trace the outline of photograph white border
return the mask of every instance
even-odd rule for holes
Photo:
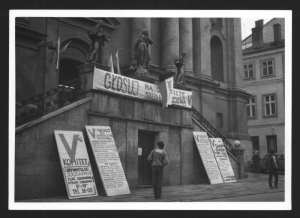
[[[292,11],[284,10],[187,10],[10,10],[9,13],[9,210],[50,210],[54,209],[59,210],[291,210],[291,130],[292,132],[291,123],[292,75],[292,53],[291,49],[292,42],[291,38],[292,34]],[[184,17],[203,18],[208,17],[237,18],[272,17],[285,18],[285,100],[285,152],[286,156],[285,163],[285,202],[187,202],[159,202],[155,203],[149,202],[125,202],[119,203],[113,202],[109,203],[105,202],[74,202],[70,203],[62,202],[48,203],[41,202],[37,203],[25,202],[15,202],[14,198],[15,194],[14,186],[15,172],[15,90],[16,87],[15,80],[15,17],[99,17],[104,17],[162,17]]]

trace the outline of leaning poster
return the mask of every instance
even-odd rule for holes
[[[98,196],[97,190],[91,166],[82,132],[78,131],[63,131],[55,130],[54,132],[60,159],[62,169],[66,186],[69,199],[89,197]]]
[[[193,132],[194,138],[203,163],[205,169],[207,173],[209,180],[211,184],[216,184],[223,183],[222,177],[221,175],[216,161],[211,147],[209,139],[206,132]]]
[[[218,165],[223,179],[225,183],[235,182],[237,181],[228,156],[226,149],[221,138],[210,138],[212,148]]]
[[[102,182],[107,196],[112,196],[119,195],[130,194],[129,186],[128,185],[124,172],[117,149],[113,136],[112,132],[109,126],[86,126],[87,133],[92,149],[97,165],[98,169],[100,173]]]

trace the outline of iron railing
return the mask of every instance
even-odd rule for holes
[[[78,100],[79,94],[83,92],[85,83],[84,85],[81,81],[79,78],[67,82],[49,90],[42,93],[31,96],[16,102],[16,126],[18,126],[30,121],[31,121],[65,106]]]
[[[223,141],[224,145],[227,149],[227,150],[231,151],[233,148],[233,146],[220,132],[205,119],[194,107],[192,107],[193,113],[192,112],[192,117],[198,121],[205,129],[205,130],[209,132],[209,134],[216,138],[221,138]]]

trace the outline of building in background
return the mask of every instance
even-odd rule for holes
[[[255,21],[256,25],[252,30],[252,34],[243,41],[243,57],[244,79],[244,85],[247,91],[252,95],[248,100],[247,108],[248,132],[252,141],[252,146],[247,149],[245,153],[245,159],[250,160],[254,150],[259,150],[262,157],[273,149],[278,153],[284,153],[285,149],[285,142],[284,138],[285,128],[285,56],[285,44],[284,19],[278,18],[274,18],[264,25],[262,20]]]
[[[244,146],[249,147],[249,137],[247,131],[247,120],[246,113],[248,94],[243,85],[242,51],[241,40],[241,20],[236,18],[98,18],[20,17],[16,19],[16,100],[21,106],[19,111],[26,106],[19,116],[36,110],[36,105],[25,103],[57,93],[57,87],[67,87],[66,82],[78,79],[86,79],[81,75],[93,67],[85,64],[91,41],[88,36],[87,31],[93,28],[100,19],[104,22],[103,30],[110,42],[104,45],[103,64],[96,66],[109,71],[107,66],[111,55],[119,54],[119,62],[122,75],[154,84],[159,81],[159,76],[176,69],[174,62],[185,50],[185,84],[177,88],[192,91],[192,109],[172,105],[162,110],[161,103],[150,99],[138,99],[130,96],[125,98],[120,94],[114,94],[93,90],[90,83],[85,83],[88,87],[80,98],[68,101],[70,105],[65,106],[61,104],[57,110],[24,125],[16,126],[16,199],[66,195],[66,192],[53,133],[54,130],[82,131],[85,135],[85,125],[104,126],[109,125],[112,130],[128,183],[132,190],[151,183],[151,171],[145,159],[158,140],[165,141],[165,149],[170,156],[170,163],[164,171],[163,185],[177,185],[207,183],[208,179],[193,139],[193,131],[206,131],[216,138],[215,132],[221,133],[231,143],[238,139]],[[148,29],[150,38],[154,41],[150,48],[150,72],[145,76],[136,75],[134,68],[134,47],[141,34],[143,29]],[[57,103],[73,94],[66,91],[63,95],[50,101],[42,100],[44,108],[56,107]],[[243,165],[231,154],[231,161],[237,178],[243,178]],[[104,192],[99,174],[94,173],[99,193]],[[58,57],[55,50],[59,38],[61,48],[68,47]],[[97,169],[90,150],[88,150],[91,159],[92,169]],[[200,114],[206,119],[199,119]],[[142,149],[140,157],[138,151]]]

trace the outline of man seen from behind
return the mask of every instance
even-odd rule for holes
[[[275,181],[274,185],[275,189],[278,189],[278,163],[277,159],[275,155],[275,151],[271,149],[270,154],[267,159],[265,164],[269,172],[269,186],[272,190],[273,188],[272,182],[273,176],[275,177]]]
[[[164,146],[164,142],[161,141],[157,142],[158,148],[159,149],[156,149],[152,150],[147,159],[150,164],[151,164],[152,168],[152,179],[154,195],[155,199],[157,199],[161,198],[162,189],[162,185],[163,169],[168,163],[169,162],[168,160],[167,153],[163,150]]]

